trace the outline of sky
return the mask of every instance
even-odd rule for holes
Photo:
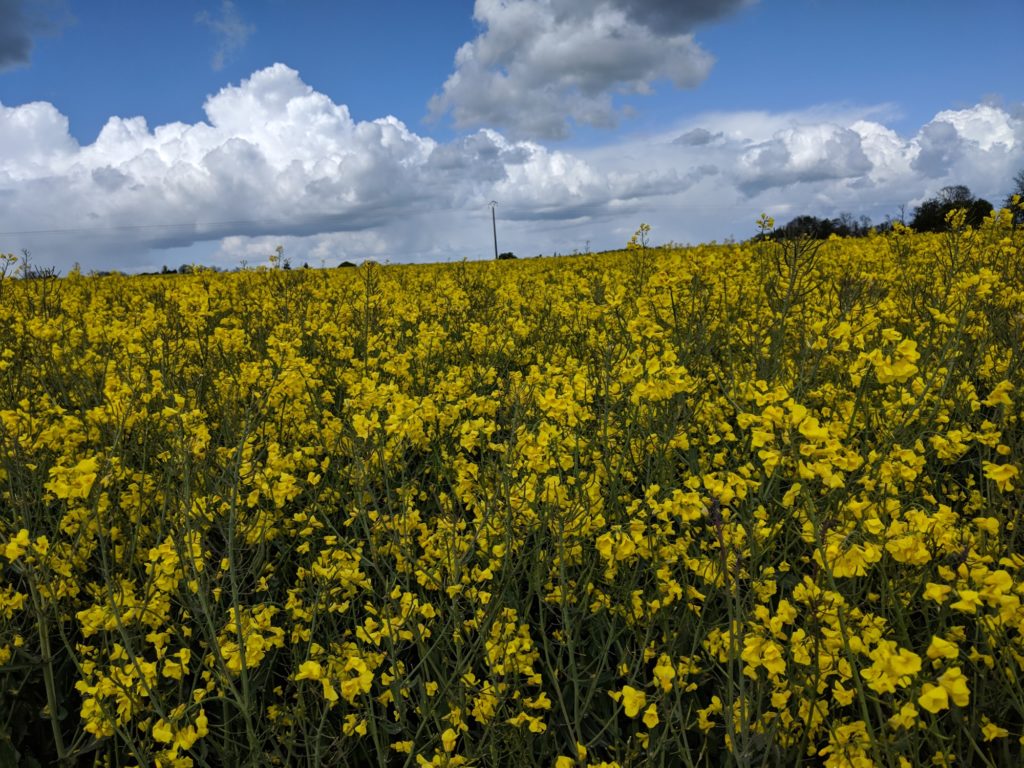
[[[279,244],[293,265],[332,266],[344,261],[421,262],[494,257],[490,202],[494,200],[499,250],[526,256],[622,248],[642,221],[650,224],[652,242],[698,243],[751,237],[761,211],[783,222],[798,215],[897,217],[950,184],[963,184],[998,206],[1024,163],[1024,79],[1018,75],[1024,2],[995,0],[973,8],[952,0],[463,0],[294,1],[284,0],[0,0],[0,253],[29,250],[36,266],[136,272],[197,263],[229,269],[266,263]]]

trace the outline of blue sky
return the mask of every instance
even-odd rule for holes
[[[1024,158],[1024,80],[1017,75],[1024,2],[998,0],[973,13],[958,2],[842,3],[826,0],[531,0],[316,2],[196,0],[132,3],[97,0],[0,0],[0,252],[31,248],[38,262],[133,270],[197,260],[226,267],[260,262],[281,242],[294,260],[328,264],[368,258],[408,261],[485,257],[491,249],[487,200],[498,199],[501,247],[524,255],[621,246],[641,220],[653,223],[655,241],[692,242],[750,236],[757,213],[834,215],[844,210],[879,221],[955,182],[999,203]]]

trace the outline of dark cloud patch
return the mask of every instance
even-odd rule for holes
[[[24,12],[22,0],[0,0],[0,71],[28,63],[32,47],[32,33],[29,21]]]
[[[120,171],[110,166],[105,166],[92,170],[91,175],[93,180],[99,188],[107,192],[112,192],[118,190],[130,181],[129,177]]]
[[[55,34],[73,20],[64,0],[0,0],[0,72],[29,63],[33,46],[33,39],[41,35]]]
[[[711,22],[731,15],[743,7],[751,4],[749,0],[616,0],[613,4],[619,6],[634,20],[649,27],[681,33],[692,31],[698,25]]]
[[[961,138],[955,126],[948,122],[939,120],[930,123],[922,128],[919,135],[920,151],[911,162],[911,168],[930,178],[939,178],[944,177],[962,154]]]
[[[723,132],[717,132],[713,133],[704,128],[694,128],[676,138],[673,142],[674,144],[688,146],[702,146],[707,145],[723,137]]]

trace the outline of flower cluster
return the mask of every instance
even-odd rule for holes
[[[565,259],[140,277],[81,277],[4,284],[0,333],[0,754],[51,762],[168,766],[329,764],[619,766],[741,763],[846,766],[1015,764],[1024,738],[1024,587],[1021,398],[1024,394],[1024,233],[998,211],[980,229],[919,236],[897,226],[890,234],[821,243],[758,241],[682,249],[649,247],[645,229],[624,252]]]

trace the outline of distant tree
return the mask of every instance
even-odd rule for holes
[[[340,268],[355,268],[357,265],[350,261],[347,260],[342,262],[337,266]]]
[[[942,188],[936,197],[924,201],[920,206],[916,207],[910,225],[917,232],[941,232],[947,229],[946,217],[952,210],[963,209],[967,211],[966,224],[977,228],[993,209],[993,205],[986,200],[974,197],[968,188],[962,185],[955,185]]]
[[[837,217],[831,219],[821,218],[810,215],[802,215],[798,216],[786,224],[774,230],[770,235],[774,239],[795,239],[799,238],[826,239],[833,234],[840,237],[862,237],[867,235],[871,229],[871,219],[862,215],[859,220],[854,218],[853,214],[844,212]]]
[[[498,255],[498,260],[505,260],[518,259],[513,252],[503,252]]]
[[[1003,207],[1012,211],[1014,226],[1020,226],[1024,225],[1024,169],[1020,169],[1014,178],[1013,183],[1013,187],[1003,203]],[[1019,199],[1018,205],[1015,207],[1013,203],[1013,197],[1018,195]]]
[[[780,239],[793,239],[804,237],[815,239],[822,239],[828,236],[830,229],[828,221],[811,215],[800,215],[775,230],[775,238]]]

